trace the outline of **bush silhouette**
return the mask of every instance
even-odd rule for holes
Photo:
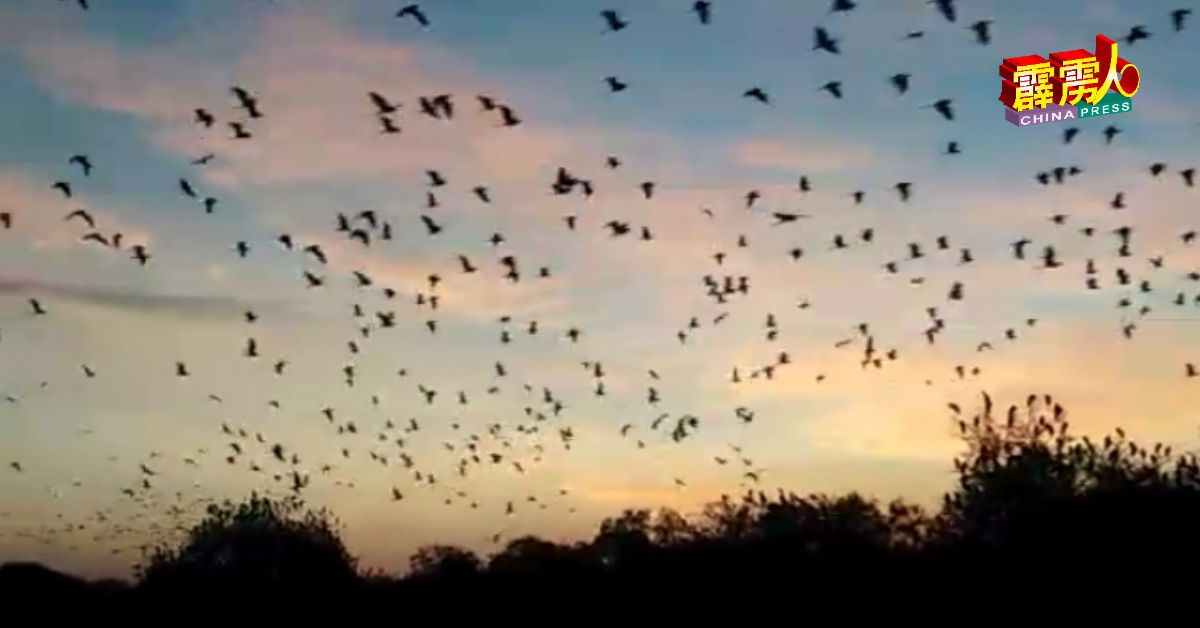
[[[326,511],[305,511],[298,498],[271,500],[257,495],[239,504],[227,503],[210,506],[206,518],[190,530],[183,544],[176,548],[160,547],[155,550],[142,570],[140,586],[143,591],[156,592],[210,590],[237,591],[317,589],[328,591],[353,586],[358,580],[354,559],[349,555],[336,531],[336,525]]]

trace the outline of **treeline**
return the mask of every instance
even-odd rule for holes
[[[408,574],[394,575],[361,571],[339,537],[336,522],[328,512],[305,510],[301,502],[260,499],[214,506],[180,546],[158,548],[141,567],[136,583],[125,589],[84,587],[90,596],[163,598],[214,595],[223,600],[244,596],[352,595],[411,605],[454,597],[462,601],[511,600],[554,594],[555,599],[598,600],[610,595],[667,601],[668,592],[738,591],[785,586],[811,596],[820,591],[903,590],[932,583],[963,587],[1021,577],[1062,583],[1096,579],[1160,577],[1174,565],[1188,578],[1200,553],[1200,467],[1195,456],[1162,445],[1140,446],[1118,431],[1099,442],[1071,436],[1064,411],[1050,399],[1035,397],[997,417],[986,394],[979,413],[957,421],[966,452],[954,461],[958,481],[935,513],[899,500],[883,505],[855,494],[833,496],[751,492],[737,498],[723,497],[690,519],[670,510],[625,512],[603,522],[592,539],[567,545],[530,537],[516,539],[490,558],[453,546],[431,545],[414,554]],[[26,571],[9,569],[0,579],[0,591],[51,587]],[[60,582],[52,588],[83,595]]]

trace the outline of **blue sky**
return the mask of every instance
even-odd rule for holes
[[[1166,10],[1136,2],[967,2],[952,25],[921,0],[863,2],[850,14],[829,15],[824,2],[714,2],[713,24],[700,26],[685,1],[423,1],[432,28],[394,19],[395,3],[94,1],[86,14],[70,3],[6,4],[0,14],[0,189],[0,210],[15,213],[15,229],[0,232],[0,281],[27,283],[0,291],[0,392],[20,400],[0,405],[0,459],[21,462],[25,472],[0,474],[2,553],[95,573],[119,572],[166,506],[275,486],[265,446],[246,441],[247,453],[230,466],[222,421],[296,450],[314,481],[307,497],[340,513],[353,549],[369,563],[395,569],[423,542],[450,541],[489,551],[494,533],[574,538],[622,507],[670,505],[685,510],[744,486],[740,468],[713,463],[739,445],[770,485],[806,492],[851,490],[933,503],[947,484],[955,444],[946,402],[970,403],[982,388],[1012,401],[1042,390],[1063,397],[1083,432],[1114,427],[1186,447],[1194,445],[1193,390],[1182,374],[1198,328],[1192,323],[1142,320],[1135,342],[1121,339],[1115,267],[1153,282],[1151,318],[1197,318],[1169,304],[1200,260],[1179,241],[1196,198],[1177,173],[1195,158],[1197,77],[1195,29],[1172,33]],[[1120,50],[1143,71],[1132,114],[1079,123],[1080,136],[1064,147],[1060,124],[1018,129],[1003,121],[997,67],[1004,57],[1093,47],[1097,32],[1116,37],[1144,23],[1153,38]],[[61,218],[76,207],[95,213],[100,231],[146,245],[153,258],[144,270],[122,253],[79,242],[82,228]],[[338,239],[332,216],[366,209],[393,224],[396,238],[365,249]],[[454,465],[471,434],[525,462],[526,474],[500,464],[456,479]],[[227,139],[235,83],[259,95],[266,115],[247,142]],[[880,349],[896,348],[901,358],[882,369],[861,369],[856,349],[833,348],[868,321]],[[357,356],[347,353],[356,301],[367,311],[396,310],[398,327],[374,331]],[[752,294],[720,309],[702,294],[702,275],[750,275]],[[447,176],[435,214],[447,230],[434,240],[422,232],[427,168]],[[700,416],[701,430],[680,445],[649,426],[659,412]],[[596,182],[595,198],[551,196],[548,185],[560,165]],[[380,136],[367,91],[401,101],[400,136]],[[546,386],[568,407],[534,436],[521,432]],[[417,96],[452,92],[460,110],[453,123],[418,116]],[[525,123],[508,129],[477,110],[474,94],[490,94],[511,105]],[[734,365],[745,376],[785,349],[794,361],[771,381],[728,382]],[[281,232],[326,248],[328,268],[281,249],[272,240]],[[613,218],[652,228],[653,242],[608,238],[601,224]],[[160,470],[143,506],[122,496],[143,463]],[[353,287],[350,271],[362,270],[401,293],[393,302]],[[439,485],[419,485],[396,461],[395,437]],[[1069,164],[1084,168],[1068,185],[1040,187],[1033,173]],[[433,272],[443,277],[438,312],[413,304]],[[1135,225],[1135,256],[1121,261],[1109,229]],[[933,347],[923,340],[927,307],[937,306],[948,327]],[[212,216],[177,190],[180,177],[219,202]],[[886,277],[882,264],[902,258],[914,240],[931,254]],[[810,50],[818,24],[841,41],[840,56]],[[328,404],[362,429],[339,435],[319,414]],[[1037,252],[1054,244],[1067,266],[1053,273],[1036,268]],[[583,360],[603,362],[609,395],[597,398]],[[515,254],[527,277],[507,286],[496,260]],[[1098,263],[1104,290],[1085,291],[1083,265],[1089,257]],[[94,519],[107,512],[99,540],[62,526]],[[621,10],[630,28],[606,34],[599,10]],[[1013,261],[1008,243],[1024,235],[1034,239],[1029,262]],[[968,23],[993,19],[993,44],[975,44]],[[316,292],[303,287],[302,268],[329,275],[330,285]],[[769,211],[811,214],[797,225],[770,227]],[[190,120],[197,106],[223,121],[207,134]],[[952,97],[955,122],[919,107]],[[66,158],[88,153],[96,169],[86,180]],[[411,418],[424,424],[417,434],[377,435]],[[497,317],[513,316],[513,343],[500,345]],[[503,504],[531,496],[544,500],[505,518]],[[912,89],[899,97],[886,77],[911,72]],[[752,85],[770,93],[770,107],[740,97]],[[609,93],[602,80],[612,74],[630,82],[627,92]],[[239,355],[251,334],[264,353],[256,362]],[[912,202],[900,203],[891,185],[913,181]],[[186,360],[195,374],[186,382],[173,377],[173,362]],[[978,378],[956,382],[955,365],[979,366]],[[554,430],[569,424],[577,436],[566,452]],[[694,316],[702,323],[681,346],[675,335]],[[648,179],[660,185],[654,200],[642,199],[637,185]],[[1107,147],[1099,133],[1110,121],[1124,131]],[[76,197],[66,201],[49,185],[70,179]],[[747,212],[743,198],[751,188],[763,192],[759,208]],[[438,403],[425,405],[416,383],[439,389]],[[467,277],[456,268],[461,253],[482,269]],[[818,89],[830,79],[842,82],[842,101]],[[291,364],[285,377],[273,376],[269,364],[282,356]],[[29,296],[40,297],[51,314],[30,316]],[[495,201],[485,207],[470,191],[487,184]],[[764,339],[767,314],[779,321],[777,340]],[[348,362],[359,372],[354,389],[340,381]],[[966,300],[946,301],[954,282],[966,284]],[[487,436],[487,425],[499,422],[508,447]],[[1115,213],[1107,201],[1124,190],[1128,209]],[[738,405],[756,410],[752,425],[735,419]],[[1169,164],[1160,181],[1146,174],[1155,160]],[[975,264],[955,264],[961,247],[972,248]],[[247,261],[232,253],[239,239],[252,245]],[[646,405],[647,387],[660,390],[660,409]],[[561,337],[572,326],[585,332],[576,346]],[[496,360],[510,368],[508,382],[494,377]],[[496,251],[485,242],[497,231],[508,241]],[[262,315],[252,329],[241,318],[246,308]],[[605,156],[620,155],[624,166],[607,172]],[[813,182],[810,194],[795,191],[801,174]],[[960,143],[962,155],[941,154],[948,140]],[[950,237],[952,251],[935,251],[938,235]],[[867,226],[877,234],[869,246],[856,240]],[[207,152],[217,156],[204,168],[189,163]],[[580,217],[576,233],[564,228],[567,213]],[[835,233],[854,244],[832,251]],[[867,191],[861,207],[847,195]],[[521,331],[536,318],[540,334]]]

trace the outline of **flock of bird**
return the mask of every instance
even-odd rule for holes
[[[523,507],[548,509],[569,492],[488,503],[455,482],[487,467],[502,466],[525,475],[555,447],[568,452],[576,435],[570,421],[572,402],[549,387],[528,381],[522,383],[524,412],[517,422],[498,420],[482,425],[452,424],[461,439],[441,444],[454,460],[448,477],[428,463],[434,452],[412,446],[423,425],[420,418],[365,420],[328,405],[305,410],[326,423],[331,436],[370,435],[365,455],[382,468],[398,468],[402,474],[384,498],[402,502],[413,490],[438,490],[447,504],[514,515]],[[496,265],[496,280],[512,284],[551,277],[550,266],[527,265],[499,231],[486,240],[488,253],[452,252],[455,270],[428,276],[427,289],[407,295],[359,269],[348,274],[360,297],[348,306],[356,332],[346,340],[346,363],[337,371],[338,385],[354,389],[360,373],[355,356],[407,320],[399,308],[406,298],[420,311],[413,324],[439,335],[440,285],[455,280],[451,272],[474,276]],[[278,438],[224,421],[214,428],[226,442],[224,451],[199,450],[182,457],[187,467],[216,463],[256,473],[265,492],[304,493],[315,479],[354,489],[354,478],[338,476],[338,462],[364,454],[347,440],[329,460],[307,461]],[[184,529],[188,516],[215,496],[158,490],[164,453],[155,451],[136,462],[138,480],[122,489],[122,495],[146,514],[147,527],[106,507],[84,522],[60,522],[57,527],[15,533],[51,542],[61,534],[86,530],[111,544],[113,553],[129,550],[114,540],[130,534],[140,542]],[[402,230],[419,229],[434,242],[455,228],[439,216],[440,196],[451,180],[439,170],[426,171],[425,205],[409,216],[389,216],[374,210],[330,212],[329,236],[370,251],[385,246]],[[1150,257],[1148,266],[1134,257],[1134,227],[1125,226],[1108,233],[1082,225],[1081,238],[1112,237],[1115,265],[1109,270],[1119,294],[1120,333],[1130,339],[1152,306],[1130,295],[1154,292],[1150,274],[1166,267],[1163,255]],[[682,443],[709,421],[730,420],[669,412],[657,383],[668,375],[642,365],[650,417],[614,425],[614,431],[640,449],[659,433],[665,442]],[[681,345],[689,345],[696,330],[748,314],[728,305],[751,292],[753,276],[724,272],[726,252],[718,252],[696,283],[719,311],[707,321],[696,315],[672,333]],[[230,249],[240,262],[251,263],[259,247],[275,247],[295,254],[296,280],[316,294],[336,279],[323,245],[280,232],[272,241],[231,241]],[[271,124],[271,107],[249,86],[232,86],[230,112],[198,107],[190,115],[197,129],[226,129],[232,140],[254,142],[259,125]],[[423,96],[414,103],[421,120],[453,123],[466,107],[475,108],[502,129],[525,124],[512,105],[491,96],[442,93]],[[1097,259],[1063,259],[1054,245],[1029,236],[1012,240],[1009,254],[1017,262],[1036,257],[1035,267],[1047,272],[1080,267],[1080,288],[1099,291],[1109,287]],[[156,259],[149,245],[107,228],[83,207],[64,211],[64,222],[80,227],[80,241],[127,255],[136,268],[154,266]],[[947,234],[910,242],[883,265],[882,273],[922,285],[926,278],[908,269],[924,257],[948,254],[961,266],[975,263],[975,251],[954,245]],[[851,325],[847,337],[837,339],[833,346],[858,352],[863,369],[881,369],[901,359],[899,346],[884,344],[867,321]],[[419,367],[397,369],[398,387],[412,386],[416,408],[447,404],[468,405],[476,393],[464,389],[445,391],[416,380]],[[519,334],[555,333],[570,348],[585,345],[586,328],[543,329],[536,320],[518,324],[511,315],[497,318],[497,344],[511,344]],[[545,186],[551,195],[593,197],[602,187],[575,167],[561,166]],[[111,166],[91,155],[75,154],[66,159],[74,174],[52,185],[70,203],[96,169]],[[383,135],[401,135],[400,110],[407,105],[374,91],[363,94]],[[768,363],[730,366],[727,380],[735,385],[749,379],[771,379],[794,363],[787,350]],[[714,457],[713,463],[734,468],[740,481],[753,486],[765,473],[743,449],[733,446],[731,455]],[[592,226],[612,239],[656,240],[651,227],[613,218]],[[814,218],[807,214],[787,211],[753,212],[764,191],[745,190],[744,206],[750,219],[766,218],[776,227]],[[210,215],[222,204],[185,174],[177,180],[178,194]],[[599,359],[583,358],[580,374],[595,397],[607,396],[606,377],[612,367]],[[830,249],[873,245],[877,233],[870,227],[829,236]],[[242,314],[247,331],[241,358],[252,360],[265,358],[253,327],[262,315],[248,309]],[[979,338],[977,350],[984,353],[1036,326],[1037,318],[1017,320],[998,338]],[[1079,166],[1058,166],[1033,175],[1041,186],[1063,185],[1084,172]],[[481,392],[485,397],[503,394],[515,376],[499,357],[489,367],[494,383]],[[947,325],[938,302],[925,306],[928,322],[919,342],[933,344]],[[838,56],[844,44],[824,27],[814,27],[812,50]],[[22,236],[23,215],[8,209],[0,212],[0,239]],[[637,25],[618,11],[604,10],[599,15],[607,34],[619,33]],[[54,325],[55,303],[45,297],[28,299],[28,314]],[[420,28],[435,28],[435,22],[415,3],[394,14]],[[708,26],[721,17],[714,3],[702,0],[691,5],[699,25]],[[949,123],[955,120],[954,99],[943,96],[926,105]],[[762,86],[748,86],[741,96],[757,105],[771,106],[773,98]],[[897,181],[890,190],[901,203],[911,202],[918,189],[913,181]],[[990,19],[968,25],[978,45],[991,43]],[[953,0],[929,1],[948,23],[959,20]],[[162,365],[183,381],[193,376],[187,361],[171,359]],[[585,218],[568,213],[560,228],[571,234],[589,228]],[[764,339],[773,342],[780,332],[776,312],[765,314]],[[755,421],[756,411],[739,405],[728,416],[743,425]],[[899,94],[908,92],[911,75],[898,72],[887,79]],[[965,283],[955,282],[944,292],[947,303],[966,299]],[[621,156],[599,154],[596,161],[609,171],[625,167]],[[286,378],[291,363],[286,356],[269,360],[273,375]],[[603,78],[612,93],[637,89],[616,75]],[[1152,36],[1145,26],[1135,26],[1122,40],[1130,45]],[[958,380],[980,375],[980,365],[960,364],[953,371]],[[1176,306],[1200,304],[1200,295],[1177,291],[1172,300]],[[852,0],[833,0],[829,13],[848,13],[859,9]],[[38,461],[10,460],[10,472],[28,475]],[[799,246],[780,256],[784,263],[805,262],[807,251]],[[805,195],[819,183],[798,173],[795,191]],[[1169,13],[1174,31],[1183,30],[1188,8]],[[493,196],[486,185],[470,189],[477,201],[490,205]],[[1176,169],[1180,185],[1193,187],[1195,168]],[[103,378],[104,365],[82,364],[84,378]],[[820,87],[834,98],[843,98],[842,82],[833,80]],[[638,187],[645,200],[654,198],[658,183],[644,180]],[[846,190],[855,206],[868,202],[866,190]],[[1062,142],[1069,145],[1082,130],[1074,125],[1063,130]],[[210,153],[195,158],[190,165],[202,169],[219,155]],[[1098,132],[1110,145],[1121,130],[1111,125]],[[1167,164],[1153,163],[1147,173],[1156,179],[1168,171]],[[214,407],[222,403],[221,391],[200,391]],[[1116,191],[1111,203],[1113,211],[1125,208],[1125,193]],[[5,393],[6,406],[17,409],[23,400],[16,393]],[[165,510],[179,520],[164,523],[150,516]],[[1054,213],[1049,224],[1063,227],[1071,217]],[[1195,364],[1182,365],[1181,375],[1200,377]],[[1196,231],[1178,234],[1183,246],[1195,242]],[[263,406],[279,410],[287,400],[267,399]],[[961,154],[959,142],[950,141],[944,153]],[[714,210],[702,207],[697,220],[713,219]],[[924,37],[923,30],[901,34],[907,41]],[[375,408],[384,405],[380,395],[366,395]],[[745,235],[737,237],[738,248],[750,246]]]

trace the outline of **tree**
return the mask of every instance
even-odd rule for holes
[[[1129,441],[1121,428],[1097,443],[1071,436],[1065,410],[1049,396],[1030,395],[1023,408],[1011,406],[1003,422],[994,416],[991,400],[984,394],[982,408],[972,419],[958,422],[969,451],[954,462],[960,476],[955,490],[946,495],[937,523],[937,546],[974,562],[989,557],[1015,562],[1054,558],[1069,562],[1131,560],[1164,552],[1189,556],[1200,556],[1200,544],[1191,529],[1200,518],[1200,467],[1193,455],[1173,456],[1170,447],[1159,444],[1146,448]]]
[[[331,590],[352,586],[358,582],[355,559],[349,555],[336,530],[337,524],[326,511],[306,510],[298,497],[275,500],[253,495],[240,504],[228,503],[210,505],[206,518],[191,529],[184,543],[175,548],[161,546],[153,551],[142,570],[140,589],[156,591],[182,591],[196,588],[246,591],[310,589]]]
[[[421,580],[434,580],[438,581],[457,580],[474,577],[480,574],[483,565],[479,557],[469,550],[449,545],[429,545],[418,549],[410,559],[410,578]]]

